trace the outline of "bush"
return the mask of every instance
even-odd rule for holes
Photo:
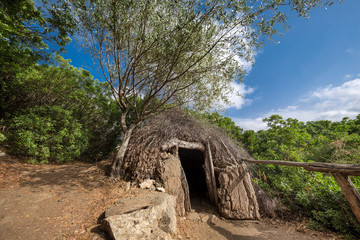
[[[112,93],[108,84],[97,80],[86,70],[72,66],[69,61],[55,54],[54,59],[54,64],[50,65],[45,64],[41,65],[36,64],[18,72],[14,78],[4,83],[0,81],[0,91],[4,91],[0,96],[0,126],[3,123],[7,130],[7,135],[12,135],[13,129],[9,128],[12,119],[18,119],[18,116],[28,112],[35,107],[44,106],[56,106],[61,108],[70,112],[74,122],[81,124],[81,129],[87,129],[85,137],[87,141],[87,149],[82,151],[82,160],[89,162],[94,162],[106,158],[115,150],[117,145],[121,142],[122,132],[120,126],[120,110],[116,102],[112,97]],[[36,149],[35,154],[46,155],[46,148],[41,150],[42,154],[38,153]],[[17,126],[17,132],[21,126]],[[16,150],[12,154],[18,154]],[[25,152],[21,153],[26,156]]]
[[[284,204],[288,206],[292,213],[296,213],[309,218],[309,227],[314,229],[321,230],[325,228],[330,229],[350,237],[360,236],[360,226],[350,208],[350,207],[335,180],[331,175],[315,172],[307,172],[301,168],[267,165],[259,165],[253,167],[254,174],[257,184],[273,197],[280,197]],[[359,189],[360,177],[352,177],[354,185]]]
[[[11,126],[13,130],[11,139],[13,147],[12,148],[14,153],[26,156],[28,157],[28,162],[35,163],[47,163],[51,162],[60,163],[68,162],[75,158],[80,156],[82,152],[86,149],[88,142],[86,131],[79,122],[72,117],[71,112],[58,106],[38,106],[29,109],[23,114],[14,117]]]
[[[0,134],[0,143],[5,141],[7,139],[5,135],[1,133]]]

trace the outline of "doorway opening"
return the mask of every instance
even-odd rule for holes
[[[202,151],[196,150],[191,150],[183,148],[179,148],[178,152],[182,167],[183,167],[187,180],[189,189],[190,199],[191,205],[194,210],[199,209],[204,203],[209,204],[210,200],[208,196],[208,192],[205,177],[205,171],[203,167],[205,162],[204,156]]]

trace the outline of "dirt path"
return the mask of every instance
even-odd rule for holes
[[[279,220],[265,218],[259,221],[249,220],[230,220],[222,218],[217,211],[209,202],[199,199],[191,200],[194,211],[185,218],[180,218],[178,221],[178,232],[187,239],[202,239],[225,240],[304,240],[327,239],[342,239],[334,234],[313,231],[306,228],[306,223],[301,221],[292,223]]]
[[[122,181],[115,181],[105,177],[104,171],[108,162],[104,162],[100,164],[84,164],[78,163],[58,166],[21,164],[14,160],[1,158],[0,163],[0,240],[22,239],[26,240],[57,239],[106,239],[106,235],[100,230],[99,225],[103,211],[116,200],[128,196],[139,194],[140,190],[136,188],[126,189],[127,184]],[[180,218],[178,222],[178,234],[174,239],[225,239],[257,240],[268,239],[278,240],[295,239],[304,240],[315,239],[340,239],[333,236],[308,230],[278,222],[268,220],[256,221],[231,221],[222,219],[213,208],[204,205],[185,218]]]

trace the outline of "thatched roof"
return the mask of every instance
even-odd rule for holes
[[[225,167],[230,162],[242,158],[249,158],[248,153],[237,145],[219,129],[195,118],[179,110],[169,110],[153,118],[147,122],[145,126],[136,130],[133,134],[130,140],[127,152],[125,156],[123,167],[123,176],[128,176],[133,180],[141,181],[147,178],[152,178],[157,179],[161,173],[163,159],[167,157],[167,153],[161,150],[161,146],[174,139],[190,142],[195,142],[203,145],[210,144],[215,167]]]

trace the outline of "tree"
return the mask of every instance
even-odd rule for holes
[[[60,158],[65,154],[67,146],[67,161],[74,160],[70,157],[86,156],[88,161],[94,161],[108,156],[120,142],[121,137],[119,123],[120,111],[115,101],[111,97],[111,91],[107,83],[96,80],[88,71],[74,67],[66,60],[55,54],[54,64],[35,64],[18,73],[9,88],[0,95],[0,100],[5,99],[0,115],[7,130],[5,132],[9,141],[8,150],[16,154],[20,154],[27,157],[31,157],[34,163],[36,158],[43,162],[56,159],[61,162]],[[78,138],[74,144],[70,139],[74,139]],[[70,147],[78,146],[76,151]],[[63,145],[63,149],[54,146],[59,146]]]
[[[121,137],[118,119],[120,115],[120,111],[112,97],[110,89],[107,83],[100,82],[96,79],[86,70],[72,66],[69,60],[66,60],[56,54],[54,60],[55,64],[51,65],[34,65],[27,70],[17,75],[18,82],[16,91],[5,94],[13,95],[14,101],[9,106],[17,105],[17,111],[38,106],[58,106],[71,112],[72,117],[78,121],[87,131],[88,147],[84,153],[90,155],[92,159],[96,159],[106,157],[116,147]]]
[[[23,71],[28,67],[40,61],[44,62],[48,60],[52,52],[59,51],[71,40],[68,35],[73,33],[74,28],[73,21],[69,14],[68,8],[66,3],[60,4],[53,3],[51,7],[47,10],[43,7],[35,7],[33,0],[4,0],[0,2],[0,90],[2,94],[0,98],[0,118],[4,117],[6,105],[14,98],[10,95],[3,96],[3,93],[8,93],[16,89],[16,74]],[[51,50],[48,48],[51,43]],[[36,2],[46,2],[46,0]]]
[[[33,0],[5,0],[0,2],[0,56],[0,69],[2,74],[13,71],[17,68],[27,66],[39,60],[44,61],[48,55],[49,57],[48,44],[53,44],[52,49],[56,49],[55,46],[62,48],[71,40],[67,35],[73,33],[74,27],[74,23],[70,15],[66,3],[56,5],[54,2],[48,10],[35,6]],[[45,4],[46,0],[41,1]]]
[[[114,96],[122,113],[120,121],[124,134],[123,141],[113,162],[110,175],[118,178],[121,174],[122,163],[132,131],[143,121],[166,108],[178,106],[189,106],[195,109],[213,108],[219,100],[227,101],[226,94],[232,91],[231,84],[233,80],[241,80],[243,72],[241,61],[245,60],[251,61],[253,52],[266,38],[274,35],[278,26],[286,23],[286,14],[280,10],[284,6],[289,6],[301,16],[307,16],[311,8],[321,5],[331,5],[335,0],[326,1],[318,0],[267,0],[259,1],[227,0],[205,1],[201,0],[181,1],[170,0],[156,1],[143,0],[129,1],[107,0],[72,0],[73,7],[80,31],[79,35],[92,56],[98,63],[105,79],[111,87]],[[129,108],[134,110],[134,117],[129,121]]]

